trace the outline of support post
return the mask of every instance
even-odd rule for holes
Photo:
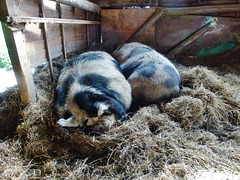
[[[54,81],[53,70],[52,59],[50,50],[50,46],[48,40],[47,28],[47,24],[45,23],[43,23],[43,32],[45,41],[43,42],[45,42],[45,46],[47,51],[47,56],[49,68],[50,72],[51,80]],[[43,18],[45,18],[44,8],[44,4],[43,0],[41,0],[40,3],[40,10],[42,14]]]
[[[30,63],[28,58],[27,53],[25,41],[22,31],[22,28],[13,27],[6,24],[2,23],[2,26],[6,43],[13,68],[17,82],[20,93],[21,100],[24,105],[35,102],[36,100],[36,93],[33,78],[31,71]],[[19,11],[19,2],[16,0],[3,0],[1,1],[2,5],[6,11],[2,11],[1,15],[5,17],[8,16],[17,16],[20,14]],[[17,26],[20,27],[22,26]]]
[[[90,26],[86,25],[86,45],[88,49],[90,43],[89,42],[90,38],[89,31],[89,27]],[[86,14],[86,20],[90,19],[89,18],[89,13],[88,12],[84,13]]]
[[[24,105],[35,102],[36,98],[36,94],[34,84],[33,77],[31,72],[30,63],[27,57],[26,48],[22,32],[20,29],[15,29],[11,27],[8,27],[6,24],[2,23],[2,26],[8,49],[8,51],[12,64],[15,75],[18,85],[20,92],[21,100]]]
[[[65,28],[64,24],[60,24],[61,29],[62,43],[63,45],[62,48],[65,61],[67,57],[66,49],[66,45],[65,34]],[[57,4],[59,11],[59,16],[62,20],[63,17],[61,4],[59,3]]]

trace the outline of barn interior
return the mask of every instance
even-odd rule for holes
[[[238,179],[240,175],[240,69],[240,0],[126,0],[122,1],[90,0],[0,0],[0,18],[9,54],[18,85],[0,94],[0,155],[1,159],[0,168],[0,179],[138,179],[218,179],[222,176],[226,179]],[[122,124],[118,124],[108,132],[98,136],[84,133],[80,128],[61,128],[55,123],[58,119],[54,107],[55,89],[59,73],[64,63],[73,57],[81,53],[92,50],[102,50],[111,53],[113,48],[128,42],[136,42],[148,45],[155,49],[173,62],[179,71],[183,87],[180,96],[165,104],[161,103],[143,107],[133,114],[129,120]]]

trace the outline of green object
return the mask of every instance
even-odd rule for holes
[[[7,53],[0,53],[0,68],[3,68],[7,70],[11,70],[12,69],[12,65],[9,57]]]
[[[211,48],[204,48],[199,51],[196,55],[196,56],[201,57],[207,56],[209,55],[213,55],[225,52],[231,49],[237,45],[234,43],[226,43],[228,42],[220,44],[218,46]]]

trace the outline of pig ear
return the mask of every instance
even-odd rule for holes
[[[122,104],[117,101],[113,99],[112,99],[108,102],[109,106],[110,104],[109,109],[111,113],[115,114],[116,119],[123,121],[125,121],[127,116],[126,111]]]
[[[122,121],[126,120],[126,111],[124,107],[117,101],[113,99],[108,99],[107,101],[103,102],[97,102],[95,105],[95,106],[97,109],[97,113],[98,117],[102,116],[104,114],[114,114],[116,118],[117,119]]]
[[[99,103],[97,104],[98,114],[97,112],[98,116],[99,117],[106,113],[106,114],[110,114],[111,113],[109,109],[109,105],[105,103]]]

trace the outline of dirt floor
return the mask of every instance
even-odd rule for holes
[[[191,67],[177,66],[181,76],[183,88],[179,97],[174,98],[171,102],[155,104],[150,106],[140,108],[130,119],[122,124],[119,123],[107,133],[99,136],[84,133],[78,128],[70,128],[66,129],[59,127],[56,123],[58,118],[55,113],[54,102],[56,82],[52,83],[49,77],[48,65],[43,65],[37,69],[34,78],[36,84],[38,99],[36,103],[25,107],[20,103],[18,88],[13,88],[0,95],[0,127],[1,131],[0,152],[0,179],[212,179],[240,179],[240,76],[233,73],[220,73],[201,66]],[[64,60],[60,58],[53,61],[55,76],[56,81]]]

